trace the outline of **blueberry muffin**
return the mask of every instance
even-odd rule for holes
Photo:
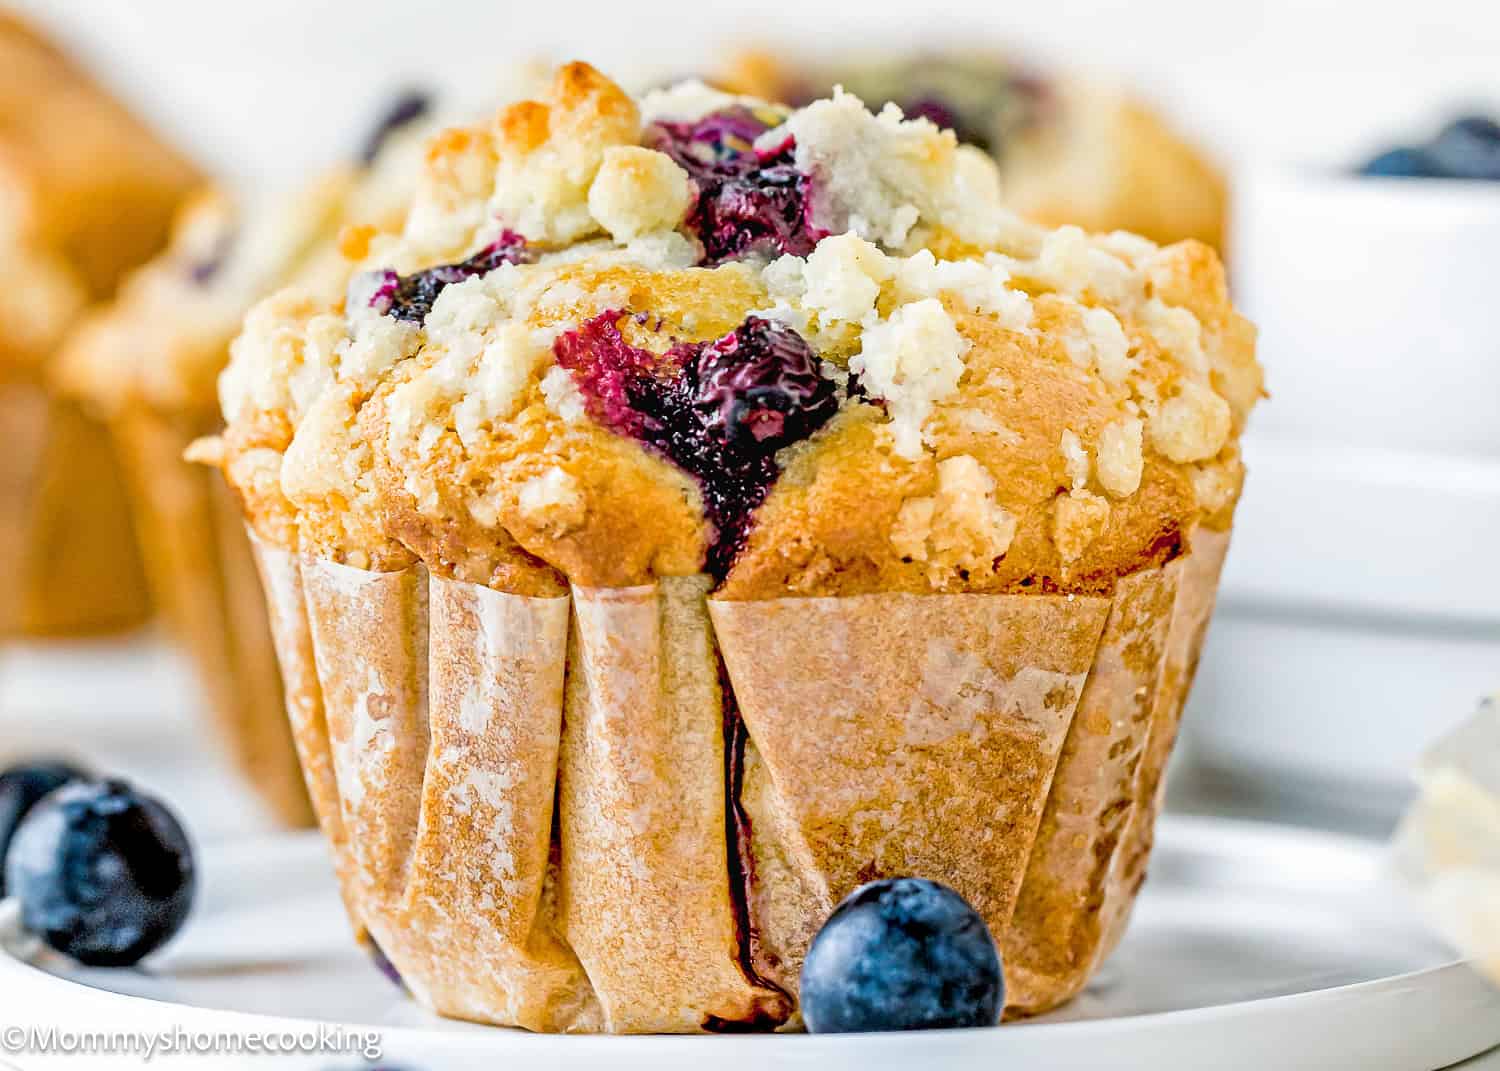
[[[405,93],[395,99],[350,164],[332,169],[292,194],[256,199],[217,189],[205,191],[182,210],[167,251],[128,278],[114,302],[93,312],[70,338],[57,362],[59,387],[106,425],[126,470],[133,514],[143,547],[151,590],[179,641],[191,656],[229,752],[281,822],[310,825],[313,818],[289,727],[260,585],[237,506],[220,479],[182,459],[192,441],[220,427],[215,384],[249,307],[289,282],[327,293],[343,292],[348,264],[337,247],[371,229],[399,227],[419,169],[429,103],[423,94]]]
[[[1003,949],[1011,1016],[1043,1012],[1077,993],[1119,936],[1144,873],[1161,776],[1209,613],[1243,473],[1236,442],[1262,386],[1252,327],[1230,306],[1218,257],[1206,246],[1038,227],[1001,208],[994,163],[931,122],[839,92],[796,110],[691,84],[633,99],[586,64],[562,67],[546,96],[435,138],[404,229],[346,250],[362,262],[341,298],[290,288],[252,310],[219,385],[228,429],[194,453],[224,470],[253,530],[303,754],[351,910],[419,1001],[444,1015],[546,1031],[690,1032],[795,1026],[799,969],[811,938],[840,897],[871,878],[908,874],[948,883],[980,911]]]
[[[982,51],[950,51],[924,54],[778,58],[769,52],[749,52],[733,57],[718,81],[728,88],[797,103],[812,101],[838,84],[876,107],[893,100],[909,116],[923,116],[993,156],[1000,168],[1006,205],[1030,219],[1053,225],[1075,224],[1091,231],[1128,230],[1163,244],[1193,238],[1222,249],[1227,213],[1227,190],[1223,177],[1203,153],[1172,130],[1156,110],[1119,88],[1055,72],[1042,72],[1001,53]]]
[[[111,296],[123,273],[151,256],[165,243],[172,214],[198,178],[193,169],[42,37],[13,16],[0,14],[0,240],[4,245],[4,330],[0,334],[0,425],[9,447],[0,468],[0,559],[18,582],[8,585],[3,627],[38,634],[90,632],[138,623],[149,608],[115,457],[101,428],[51,389],[53,356],[82,309]]]

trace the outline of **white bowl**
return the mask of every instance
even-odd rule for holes
[[[1305,170],[1268,168],[1250,172],[1238,183],[1231,274],[1239,305],[1260,326],[1260,352],[1272,397],[1256,411],[1246,443],[1249,476],[1213,627],[1189,715],[1188,749],[1209,769],[1268,784],[1337,785],[1394,819],[1407,773],[1425,743],[1462,718],[1477,695],[1500,685],[1500,298],[1494,267],[1500,258],[1500,184],[1348,176]]]

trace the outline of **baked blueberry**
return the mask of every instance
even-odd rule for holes
[[[4,861],[14,834],[24,817],[43,797],[72,781],[85,779],[88,775],[68,762],[53,760],[43,760],[14,766],[0,772],[0,898],[6,894]]]
[[[507,229],[495,240],[477,253],[458,263],[433,267],[405,276],[389,271],[362,276],[351,282],[351,291],[368,292],[368,306],[385,315],[420,324],[425,321],[438,297],[448,285],[486,274],[508,263],[524,263],[530,259],[526,239]]]
[[[775,452],[816,432],[839,408],[834,381],[824,377],[812,347],[794,330],[777,322],[750,315],[737,329],[712,342],[675,344],[661,355],[629,344],[618,327],[626,312],[612,309],[559,336],[553,347],[558,363],[572,373],[594,419],[617,433],[641,440],[697,479],[702,490],[706,515],[716,529],[706,566],[711,575],[722,576],[744,542],[754,512],[764,500],[779,472]],[[647,314],[635,314],[638,322],[650,322]]]
[[[1004,987],[998,951],[983,919],[953,889],[926,879],[900,878],[875,881],[856,890],[837,907],[811,944],[801,975],[801,1008],[810,1032],[824,1033],[994,1026],[1003,1008]]]
[[[7,886],[20,903],[23,926],[58,951],[86,965],[108,967],[131,966],[173,937],[187,919],[197,886],[191,846],[181,825],[162,803],[117,780],[72,783],[52,793],[35,806],[18,828],[6,862]]]
[[[751,316],[737,330],[703,347],[698,355],[692,404],[707,436],[736,451],[766,455],[811,433],[838,409],[832,382],[822,377],[812,349],[796,331],[775,321]]]
[[[793,160],[794,141],[789,137],[772,146],[757,148],[755,142],[772,125],[746,107],[734,107],[710,114],[694,122],[657,122],[647,129],[643,143],[669,155],[689,174],[697,193],[686,222],[704,247],[703,263],[711,265],[751,253],[807,255],[823,233],[810,224],[809,177],[795,167]]]

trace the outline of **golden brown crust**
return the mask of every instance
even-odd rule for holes
[[[469,554],[499,561],[510,559],[516,546],[552,564],[576,584],[593,587],[622,587],[649,582],[652,577],[698,573],[709,537],[697,487],[689,476],[638,444],[588,421],[569,422],[549,408],[539,382],[532,382],[520,402],[516,414],[470,450],[453,430],[445,430],[431,446],[412,437],[419,426],[394,434],[388,424],[374,441],[386,475],[383,486],[392,527],[408,546],[442,548],[441,561],[454,562]],[[571,326],[611,309],[651,312],[649,326],[622,317],[622,331],[634,344],[661,352],[673,341],[718,337],[737,325],[745,310],[765,300],[751,273],[732,266],[713,272],[650,273],[631,268],[562,268],[554,281],[561,300],[541,308],[526,322],[533,328]],[[564,473],[581,499],[575,513],[564,518],[525,510],[522,489],[551,472]],[[440,505],[418,512],[404,485],[416,466]],[[430,347],[405,372],[407,382],[444,356],[440,348]],[[493,513],[480,521],[473,506],[476,501],[492,504]],[[416,390],[393,379],[389,389],[398,396]]]
[[[1054,536],[1056,510],[1071,488],[1057,444],[1066,429],[1091,443],[1116,415],[1115,401],[1103,385],[1080,372],[1061,352],[1056,335],[1012,333],[974,316],[958,320],[972,344],[960,396],[952,410],[938,409],[935,451],[914,463],[897,456],[878,430],[878,414],[868,405],[849,410],[829,433],[818,437],[792,461],[757,516],[751,538],[719,593],[726,599],[759,599],[783,595],[846,595],[877,591],[1062,592],[1108,594],[1116,578],[1166,561],[1175,555],[1198,506],[1185,476],[1154,455],[1148,459],[1139,491],[1111,506],[1105,526],[1074,561],[1062,561]],[[995,499],[1018,520],[1006,554],[983,567],[938,569],[903,552],[891,539],[903,502],[935,494],[939,461],[958,454],[976,457],[996,481]],[[1004,427],[1009,436],[969,430],[976,425]],[[1048,330],[1048,309],[1039,302],[1038,328]],[[983,423],[961,419],[963,414],[981,414]]]

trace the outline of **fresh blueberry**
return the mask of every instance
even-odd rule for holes
[[[1425,150],[1411,147],[1399,147],[1384,151],[1367,161],[1359,170],[1361,175],[1385,177],[1431,177],[1438,174],[1437,167]]]
[[[900,878],[875,881],[856,890],[836,908],[812,943],[802,969],[800,990],[803,1015],[811,1033],[825,1033],[995,1026],[1003,1007],[1004,988],[999,954],[983,919],[953,889],[925,879]]]
[[[22,820],[43,797],[72,781],[86,779],[87,773],[63,761],[45,760],[14,766],[0,772],[0,898],[5,895],[6,890],[4,861],[13,837]]]
[[[23,926],[58,951],[86,965],[106,967],[131,966],[174,936],[187,918],[197,888],[191,846],[181,826],[163,804],[117,780],[73,783],[52,793],[35,806],[16,832],[6,864],[8,887],[20,903]]]
[[[657,121],[646,130],[643,143],[672,157],[690,175],[697,195],[685,221],[704,247],[703,263],[712,265],[751,253],[808,255],[823,232],[810,223],[810,178],[794,166],[794,141],[790,136],[771,147],[757,148],[755,142],[772,125],[747,108],[738,106],[710,114],[692,122]]]
[[[1467,116],[1449,123],[1428,146],[1426,152],[1438,173],[1448,177],[1465,179],[1500,180],[1500,124],[1484,116]]]
[[[390,101],[385,110],[366,136],[358,157],[361,163],[367,167],[374,163],[384,145],[396,131],[425,116],[432,110],[431,94],[417,89],[406,89]]]
[[[493,243],[463,261],[431,268],[402,276],[393,271],[362,273],[350,281],[350,300],[361,300],[380,314],[420,324],[424,323],[438,297],[447,286],[490,273],[505,264],[528,262],[532,257],[525,238],[506,229]]]

